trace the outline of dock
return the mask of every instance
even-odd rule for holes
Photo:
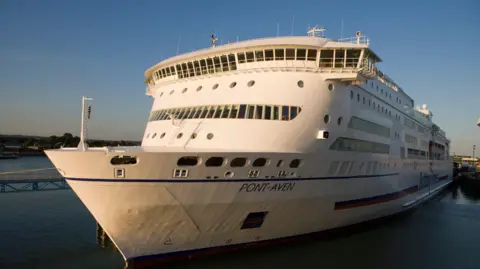
[[[0,172],[0,194],[9,193],[20,192],[43,191],[61,190],[70,189],[70,188],[65,179],[55,168],[38,168],[40,169],[18,170],[16,171]]]

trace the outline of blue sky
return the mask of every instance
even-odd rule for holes
[[[49,1],[1,0],[0,6],[0,133],[44,135],[71,133],[78,135],[80,124],[80,97],[86,95],[94,98],[93,118],[89,126],[90,138],[141,140],[153,99],[146,96],[143,73],[147,68],[165,58],[176,54],[177,42],[180,35],[180,54],[209,46],[209,37],[214,30],[224,44],[231,41],[276,35],[278,22],[281,35],[290,35],[292,19],[295,15],[294,35],[304,35],[308,26],[317,24],[327,27],[326,36],[333,38],[340,38],[342,18],[344,23],[343,36],[353,36],[358,29],[370,38],[372,47],[385,61],[378,66],[397,82],[418,104],[427,103],[434,114],[434,120],[446,131],[452,142],[454,152],[470,154],[473,143],[480,145],[480,129],[474,125],[480,113],[480,91],[476,77],[480,75],[480,2],[474,1],[300,1],[197,1]]]

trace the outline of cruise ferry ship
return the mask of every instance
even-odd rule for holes
[[[82,126],[82,140],[78,148],[65,148],[45,151],[48,157],[121,252],[128,265],[140,265],[156,259],[165,259],[290,238],[354,224],[398,213],[420,204],[448,185],[452,179],[452,161],[449,154],[450,142],[443,130],[432,121],[433,113],[424,105],[418,106],[405,91],[376,67],[382,60],[369,46],[369,41],[360,31],[351,39],[333,40],[323,36],[324,29],[313,27],[306,36],[264,38],[218,45],[213,35],[211,47],[166,59],[145,71],[146,93],[153,101],[141,146],[89,148],[85,142],[86,127]],[[86,98],[82,116],[86,117]]]

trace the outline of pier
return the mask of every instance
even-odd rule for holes
[[[38,168],[40,169],[18,170],[16,171],[0,172],[0,194],[19,192],[42,191],[61,190],[70,189],[69,185],[66,182],[64,177],[54,168]]]

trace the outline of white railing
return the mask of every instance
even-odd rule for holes
[[[351,37],[338,39],[335,41],[340,42],[347,43],[358,44],[362,44],[369,45],[369,39],[365,36],[361,36],[359,37]]]

